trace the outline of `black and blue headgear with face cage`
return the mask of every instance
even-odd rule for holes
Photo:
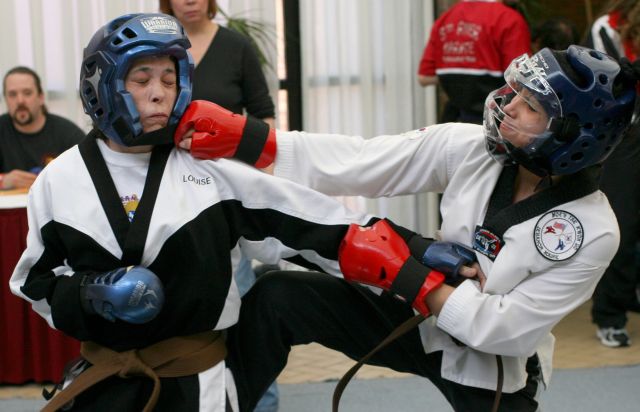
[[[92,118],[95,126],[108,138],[122,145],[131,146],[142,144],[135,139],[143,133],[139,114],[132,97],[125,89],[125,78],[134,61],[140,58],[150,56],[170,56],[176,64],[177,74],[177,97],[167,125],[177,124],[191,100],[192,88],[193,60],[187,50],[191,46],[182,26],[174,17],[163,14],[128,14],[115,19],[98,30],[94,35],[84,51],[80,77],[80,95],[85,112]]]
[[[621,140],[631,120],[635,102],[635,81],[621,74],[621,68],[617,61],[603,53],[579,46],[572,46],[562,52],[543,49],[531,57],[524,55],[514,60],[505,73],[506,85],[490,94],[485,103],[484,128],[488,151],[498,160],[510,160],[541,176],[570,174],[603,161]],[[516,128],[518,122],[505,113],[504,108],[516,94],[524,97],[535,110],[543,110],[547,116],[547,122],[542,131],[529,132],[529,144],[517,147],[502,136],[500,126],[503,121]]]

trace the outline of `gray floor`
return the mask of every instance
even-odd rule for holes
[[[542,410],[546,412],[568,412],[572,411],[587,412],[636,412],[640,410],[640,365],[626,367],[560,370],[555,371],[550,389],[542,394]],[[390,411],[415,412],[438,412],[451,410],[441,394],[424,378],[407,378],[360,380],[352,381],[343,395],[340,412],[386,412]],[[280,385],[280,412],[326,412],[331,410],[331,398],[336,382],[287,385]],[[0,400],[0,412],[30,412],[38,410],[44,404],[39,400]]]
[[[542,394],[542,410],[546,412],[636,412],[640,411],[640,365],[631,367],[559,370],[554,371],[550,389]],[[363,411],[374,412],[400,411],[405,412],[429,412],[452,411],[443,397],[426,379],[416,378],[359,380],[352,381],[343,395],[340,408],[341,412]],[[331,410],[331,398],[336,382],[293,385],[280,385],[280,412],[326,412]]]

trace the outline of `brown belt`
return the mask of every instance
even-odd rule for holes
[[[58,410],[85,390],[109,377],[116,375],[121,378],[126,378],[136,376],[145,376],[154,381],[153,390],[143,411],[147,412],[153,410],[160,392],[160,377],[178,377],[192,375],[207,370],[226,358],[226,347],[219,331],[209,331],[189,336],[171,338],[141,349],[131,350],[123,352],[117,352],[92,342],[83,342],[81,346],[81,356],[93,365],[78,376],[65,389],[60,392],[43,408],[41,412],[53,412]]]

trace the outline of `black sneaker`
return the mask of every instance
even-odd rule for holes
[[[631,343],[628,333],[624,328],[620,329],[611,327],[607,327],[605,328],[599,328],[597,331],[597,336],[600,340],[602,344],[608,347],[628,347]]]

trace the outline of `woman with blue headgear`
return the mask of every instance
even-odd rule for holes
[[[30,191],[28,205],[29,229],[27,246],[9,283],[13,292],[28,301],[52,326],[82,342],[82,360],[72,366],[65,378],[64,387],[43,410],[194,411],[248,411],[242,356],[224,344],[223,333],[232,340],[241,302],[232,274],[230,252],[238,247],[249,257],[273,263],[285,257],[340,277],[337,251],[352,223],[365,224],[373,218],[345,210],[338,202],[302,186],[276,178],[234,161],[198,160],[173,146],[173,131],[190,101],[193,66],[183,28],[173,17],[161,14],[136,14],[119,17],[98,30],[84,51],[79,89],[85,111],[93,120],[94,127],[84,141],[62,154],[41,173]],[[417,272],[432,274],[429,285],[417,285],[425,293],[445,281],[443,274],[421,267]],[[389,252],[405,261],[409,259],[406,245],[399,239],[400,253]],[[253,130],[270,132],[264,123],[258,122]],[[466,267],[459,271],[475,276],[475,269]]]
[[[274,132],[257,151],[262,157],[275,158],[275,174],[333,195],[391,196],[423,192],[442,192],[440,234],[443,241],[458,242],[474,249],[480,268],[477,279],[466,279],[458,285],[444,285],[426,296],[425,304],[435,316],[370,359],[371,363],[430,378],[457,411],[490,411],[501,391],[500,411],[537,411],[539,389],[549,383],[554,342],[551,330],[561,319],[589,299],[618,247],[619,235],[616,219],[604,194],[598,190],[599,165],[623,137],[632,117],[638,71],[594,50],[573,46],[561,52],[544,49],[531,57],[524,55],[514,60],[505,73],[505,86],[491,93],[486,99],[483,126],[457,123],[435,125],[396,136],[381,136],[366,140],[356,136],[321,135],[298,132]],[[235,344],[243,348],[247,366],[259,361],[261,368],[248,383],[258,392],[283,368],[291,345],[317,342],[355,358],[361,358],[413,312],[407,306],[385,297],[367,293],[355,294],[334,279],[290,272],[270,274],[260,279],[244,300],[239,325],[251,339],[266,342],[269,354],[255,352],[239,339]],[[245,152],[234,149],[251,136],[242,120],[211,104],[194,101],[187,110],[175,135],[180,146],[199,158],[232,157],[251,163]],[[352,253],[353,247],[345,246],[342,253]],[[367,271],[367,261],[360,263],[360,270]]]

